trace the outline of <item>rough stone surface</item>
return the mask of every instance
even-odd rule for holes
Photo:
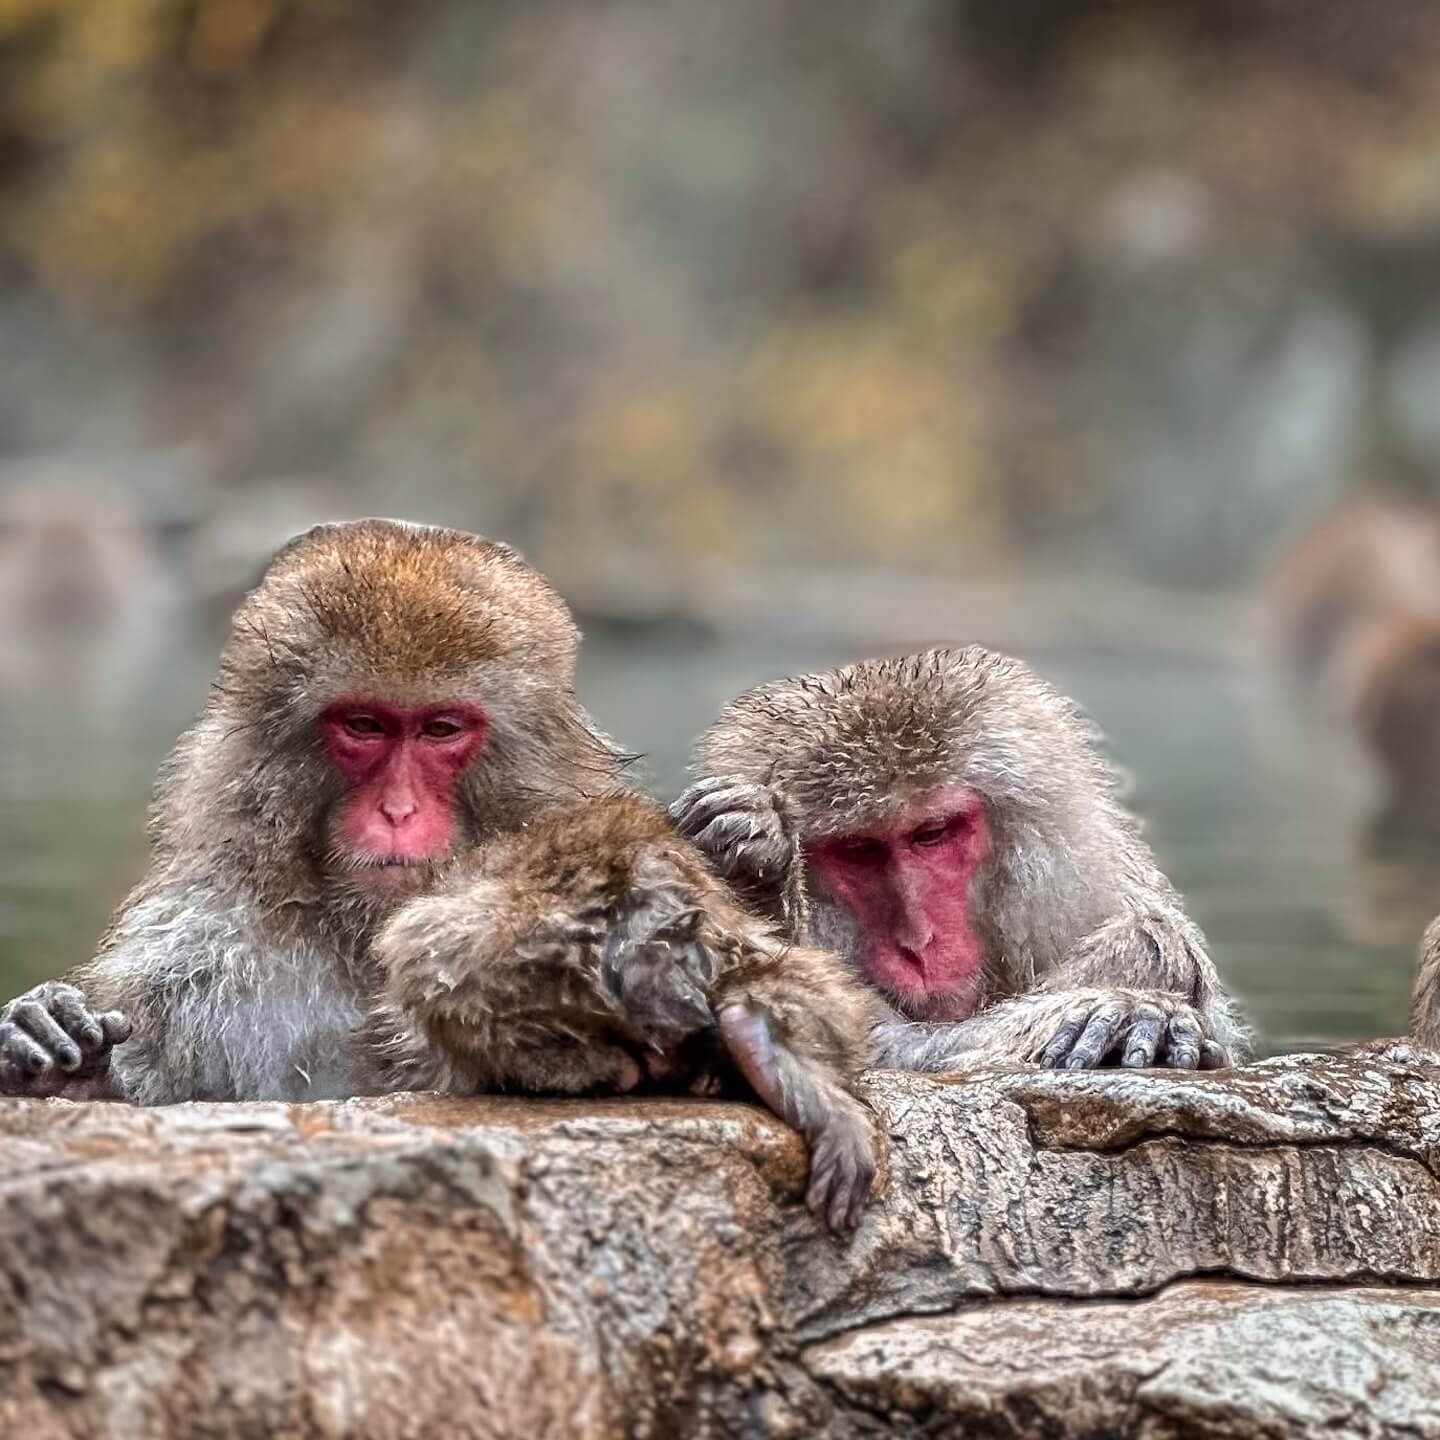
[[[405,1097],[310,1105],[199,1105],[147,1111],[60,1102],[0,1101],[0,1434],[31,1437],[348,1436],[608,1437],[727,1436],[1440,1436],[1440,1072],[1381,1058],[1289,1057],[1222,1074],[991,1072],[954,1080],[875,1074],[866,1089],[890,1143],[885,1191],[852,1241],[835,1241],[802,1208],[805,1158],[799,1139],[755,1107],[699,1101],[542,1102]]]

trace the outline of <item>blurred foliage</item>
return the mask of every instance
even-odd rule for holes
[[[1440,326],[1427,298],[1440,274],[1440,12],[1418,0],[1192,0],[1167,6],[1099,0],[908,0],[888,6],[765,0],[524,4],[417,0],[0,0],[0,345],[10,360],[0,407],[0,450],[193,443],[211,457],[225,486],[303,469],[347,476],[361,505],[435,515],[519,539],[550,569],[575,574],[601,549],[672,567],[902,562],[935,569],[1004,568],[1022,548],[1174,579],[1237,578],[1270,534],[1359,476],[1429,486],[1435,426],[1418,437],[1386,390],[1391,370]]]

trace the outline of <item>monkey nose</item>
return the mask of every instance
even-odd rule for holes
[[[413,797],[405,796],[381,801],[379,808],[382,814],[392,827],[397,828],[401,826],[415,814],[417,807]]]

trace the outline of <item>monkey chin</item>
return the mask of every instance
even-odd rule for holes
[[[356,897],[372,903],[389,906],[410,898],[424,889],[435,876],[436,860],[353,855],[347,857],[341,877],[342,887]]]
[[[968,1019],[980,1007],[984,981],[983,967],[977,962],[944,978],[923,975],[909,962],[876,965],[869,958],[862,968],[865,978],[883,993],[897,1012],[912,1020],[933,1023],[953,1023]]]

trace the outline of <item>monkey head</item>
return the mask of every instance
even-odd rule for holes
[[[237,613],[205,717],[183,742],[175,764],[185,773],[160,822],[172,834],[209,826],[217,839],[259,848],[281,857],[287,886],[303,890],[302,874],[361,899],[388,903],[416,890],[434,865],[491,831],[518,822],[551,793],[573,792],[578,772],[594,783],[615,770],[614,752],[592,728],[574,697],[574,670],[579,635],[567,608],[545,579],[505,546],[459,532],[374,519],[314,528],[283,548]]]
[[[964,1018],[983,1000],[987,961],[1002,948],[1023,948],[1047,921],[1023,899],[1028,886],[1052,884],[1080,899],[1079,913],[1086,914],[1083,849],[1091,808],[1113,823],[1113,773],[1091,749],[1093,730],[1066,699],[1017,660],[973,647],[858,663],[829,673],[764,684],[735,700],[699,744],[697,770],[765,785],[776,795],[804,857],[815,904],[814,939],[850,955],[863,975],[912,1017],[935,1020]]]

